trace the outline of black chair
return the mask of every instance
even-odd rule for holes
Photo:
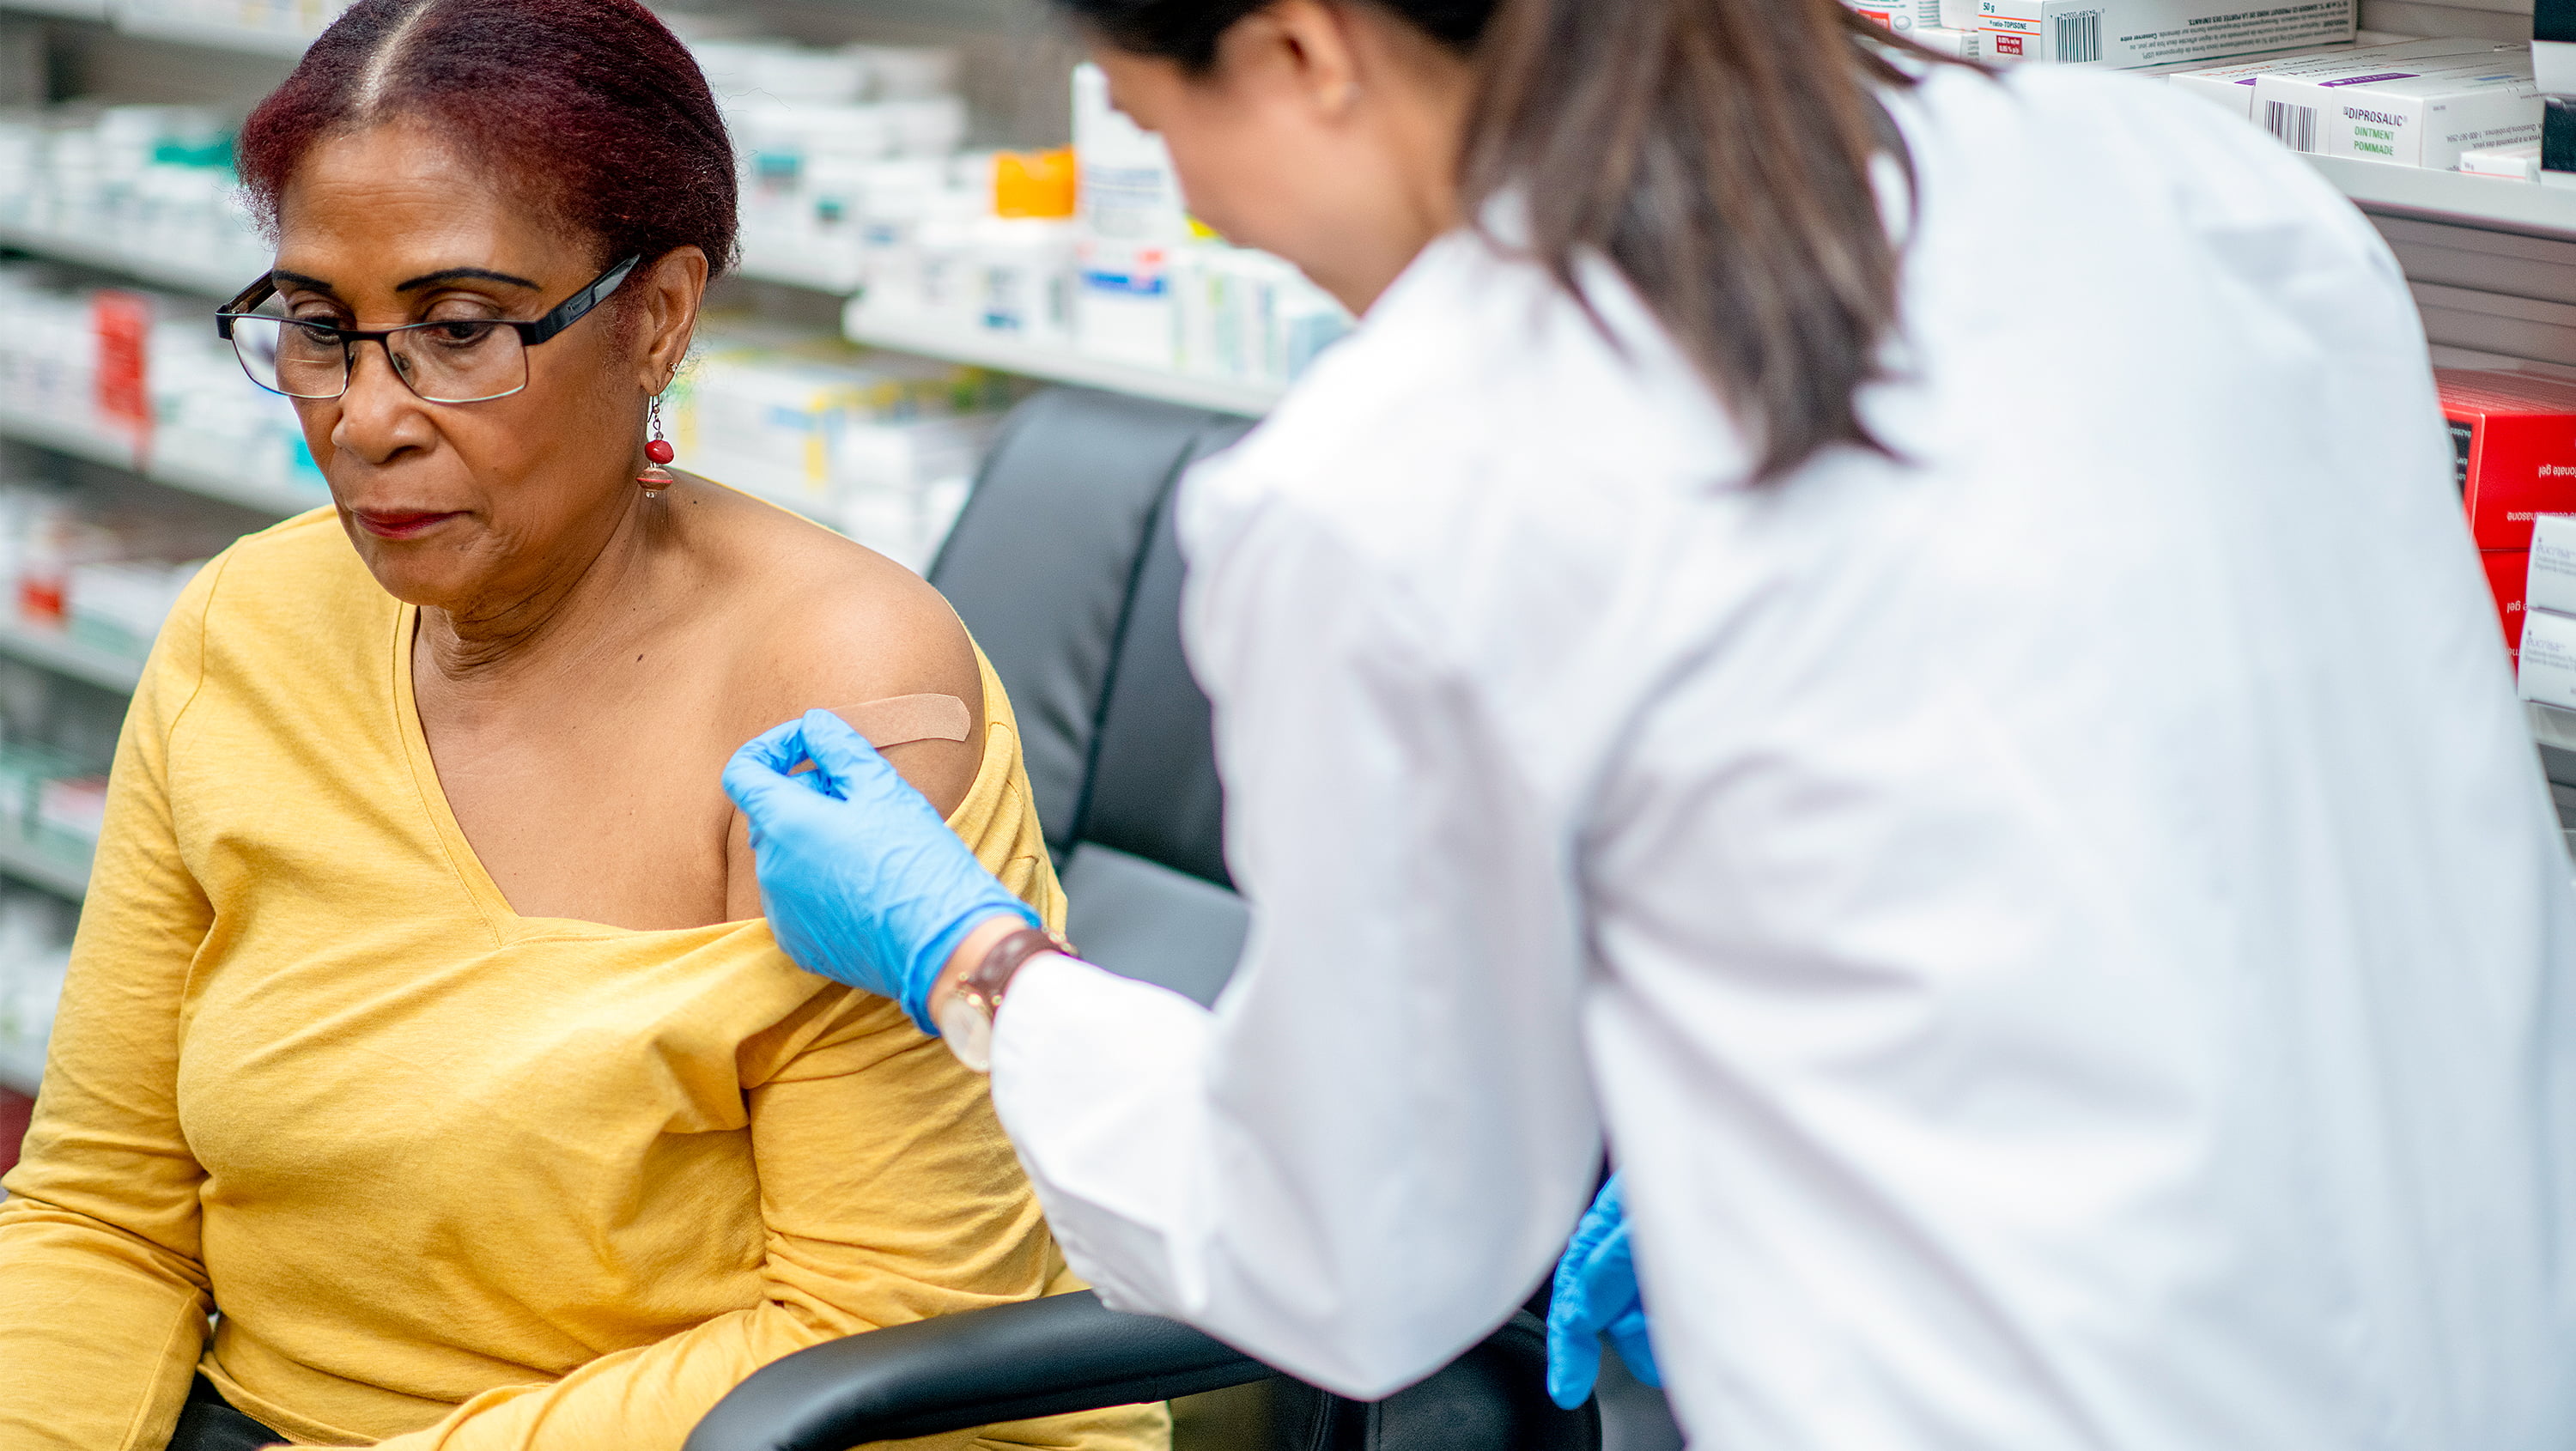
[[[1067,933],[1090,961],[1212,1003],[1240,953],[1248,920],[1225,869],[1209,706],[1184,663],[1177,622],[1182,570],[1170,513],[1173,486],[1185,468],[1239,438],[1247,421],[1115,395],[1056,389],[1029,398],[1009,420],[931,577],[957,607],[1011,694],[1040,816],[1072,901]],[[1174,1399],[1177,1445],[1258,1451],[1599,1451],[1595,1408],[1563,1412],[1544,1395],[1544,1330],[1526,1310],[1448,1368],[1380,1403],[1353,1402],[1289,1379],[1203,1334],[1171,1322],[1110,1311],[1086,1292],[915,1322],[816,1346],[763,1369],[726,1397],[691,1434],[686,1451],[826,1451],[1022,1418]]]

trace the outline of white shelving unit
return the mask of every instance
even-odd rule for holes
[[[0,6],[1,11],[68,19],[105,22],[109,17],[108,0],[6,0]]]
[[[44,1044],[24,1042],[13,1036],[0,1035],[0,1088],[8,1089],[28,1098],[36,1098],[45,1065],[46,1049]]]
[[[283,518],[325,503],[326,499],[225,467],[220,460],[182,454],[169,448],[151,447],[139,452],[129,440],[90,425],[0,405],[0,436],[86,460],[132,471],[159,484]]]
[[[0,830],[0,873],[76,901],[85,896],[91,871],[87,861],[70,861],[58,854],[34,843],[12,830]]]
[[[844,312],[844,333],[854,342],[1054,381],[1133,394],[1212,410],[1256,416],[1266,413],[1285,391],[1281,387],[1197,376],[1106,360],[1067,348],[1036,345],[1003,334],[875,316],[854,300]]]
[[[193,259],[127,249],[109,241],[0,223],[0,246],[121,274],[145,284],[227,300],[248,284],[258,272],[241,275]]]
[[[0,655],[116,692],[131,693],[139,682],[141,661],[83,643],[67,634],[10,623],[0,623]]]
[[[198,22],[166,16],[121,11],[113,17],[116,28],[129,34],[208,48],[293,59],[301,56],[315,36],[285,31]]]
[[[2576,190],[2518,181],[2342,158],[2311,156],[2303,158],[2366,212],[2558,239],[2576,240]]]
[[[300,57],[313,36],[281,30],[203,22],[132,9],[113,0],[0,0],[0,11],[111,24],[124,33],[210,49],[287,58]]]

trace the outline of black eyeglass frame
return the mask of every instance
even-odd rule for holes
[[[316,402],[343,396],[355,370],[355,347],[371,339],[386,347],[391,362],[390,337],[399,333],[456,325],[457,320],[435,320],[376,330],[350,329],[333,324],[257,313],[252,310],[277,292],[273,276],[263,276],[215,312],[218,338],[233,344],[235,321],[246,318],[260,318],[332,334],[342,347],[344,358],[342,391],[329,395],[295,395],[260,381],[234,348],[245,373],[255,385],[282,396]],[[471,319],[515,330],[525,350],[543,344],[575,324],[615,292],[643,258],[639,253],[617,263],[538,319],[527,321],[504,319]],[[518,386],[506,392],[468,400],[422,400],[455,404],[498,400],[526,389],[525,376]],[[397,366],[394,374],[410,389],[412,385]]]

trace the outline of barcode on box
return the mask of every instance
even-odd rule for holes
[[[2095,62],[2101,60],[2100,19],[2099,10],[2055,16],[2055,58],[2058,63],[2067,64]]]
[[[2268,131],[2294,150],[2305,153],[2315,153],[2318,118],[2318,108],[2291,104],[2278,101],[2266,101],[2264,122]]]

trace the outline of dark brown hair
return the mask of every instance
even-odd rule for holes
[[[1757,478],[1774,479],[1838,443],[1886,452],[1857,416],[1856,393],[1880,374],[1879,350],[1897,323],[1900,262],[1871,176],[1874,158],[1888,156],[1910,177],[1910,156],[1875,92],[1916,84],[1890,53],[1939,59],[1892,37],[1835,0],[1366,0],[1479,63],[1481,79],[1461,162],[1462,200],[1472,211],[1501,193],[1520,197],[1529,228],[1523,247],[1573,292],[1576,260],[1590,252],[1609,257],[1733,411],[1758,451]],[[1113,45],[1205,72],[1225,29],[1271,0],[1057,0]]]
[[[251,114],[237,142],[237,165],[256,210],[273,229],[282,193],[309,148],[327,137],[396,119],[420,120],[564,221],[597,239],[601,266],[632,254],[652,260],[682,245],[697,245],[719,273],[732,261],[736,242],[736,178],[732,149],[714,99],[692,55],[661,22],[634,0],[358,0],[316,39],[290,77]]]

